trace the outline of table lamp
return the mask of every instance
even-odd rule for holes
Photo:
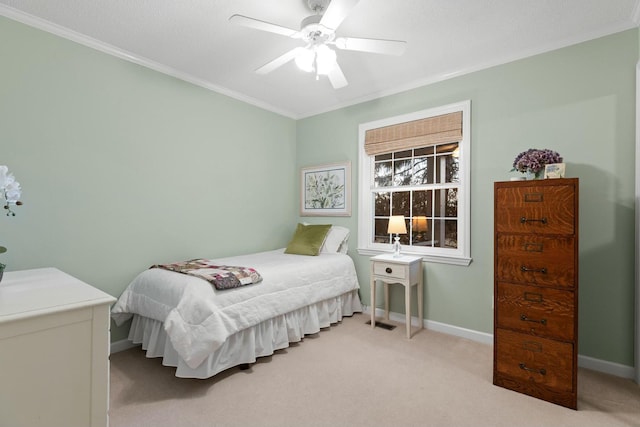
[[[401,256],[400,251],[401,247],[398,234],[406,234],[407,232],[405,218],[403,215],[395,215],[390,217],[388,225],[388,234],[395,234],[394,242],[392,246],[393,248],[393,257],[396,258]]]

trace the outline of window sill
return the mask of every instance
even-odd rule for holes
[[[431,255],[404,250],[401,250],[402,254],[417,256],[421,256],[424,262],[428,262],[464,266],[469,266],[472,261],[472,258],[455,256]],[[358,248],[357,251],[359,255],[369,256],[373,256],[386,253],[390,253],[390,251],[364,248]]]

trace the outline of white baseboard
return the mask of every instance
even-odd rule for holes
[[[486,344],[493,345],[493,335],[488,333],[481,332],[435,321],[429,320],[424,320],[423,327],[434,331],[443,333],[468,339]],[[389,319],[395,322],[405,324],[405,314],[401,313],[389,312]],[[382,317],[384,314],[384,310],[377,308],[376,311],[376,317]],[[418,327],[418,320],[414,315],[411,320],[412,322],[412,326]],[[363,306],[364,313],[370,314],[369,306]]]
[[[628,379],[635,379],[635,371],[634,367],[615,363],[582,355],[578,355],[578,366],[600,372]],[[472,340],[481,343],[493,345],[493,334],[468,329],[430,320],[423,320],[423,326],[427,329],[452,335]],[[395,322],[405,324],[405,314],[400,313],[389,312],[389,319]],[[376,316],[382,317],[385,310],[376,308]],[[363,306],[364,313],[370,314],[370,306]],[[412,316],[412,326],[418,326],[418,320]]]
[[[582,355],[578,355],[578,365],[584,368],[609,374],[628,379],[635,379],[635,371],[634,367],[615,363]]]

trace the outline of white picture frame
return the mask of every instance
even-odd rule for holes
[[[327,164],[317,166],[301,168],[301,199],[300,216],[351,216],[351,162],[346,162]]]
[[[544,179],[550,179],[565,178],[565,163],[555,163],[553,164],[549,164],[545,165]]]

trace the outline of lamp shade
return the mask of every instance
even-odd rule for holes
[[[393,234],[406,234],[407,232],[405,221],[405,217],[402,215],[397,215],[395,216],[391,216],[389,220],[388,227],[388,233]]]
[[[412,218],[412,228],[414,232],[424,232],[428,230],[428,226],[427,217],[425,216],[417,216]]]

